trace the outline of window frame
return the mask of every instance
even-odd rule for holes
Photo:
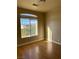
[[[20,18],[29,18],[29,20],[34,19],[36,19],[37,21],[37,35],[33,36],[31,36],[31,31],[30,32],[30,36],[28,37],[26,37],[22,38],[22,35],[21,37],[22,39],[29,38],[38,36],[38,21],[38,17],[26,16],[21,16],[20,14]],[[21,21],[20,23],[20,35],[21,33]],[[30,22],[30,26],[31,27],[31,24]],[[30,30],[32,29],[30,28]],[[37,15],[36,14],[36,16],[37,16]]]

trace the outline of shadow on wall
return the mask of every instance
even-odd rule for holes
[[[48,17],[47,24],[47,40],[50,42],[55,42],[60,44],[61,42],[61,21],[59,15],[53,15],[55,16]]]
[[[47,27],[46,26],[47,36],[47,40],[51,42],[55,42],[59,44],[61,43],[61,0],[54,0],[54,4],[55,3],[49,11],[47,12],[46,17],[46,25]],[[53,8],[53,6],[54,6],[54,7]]]

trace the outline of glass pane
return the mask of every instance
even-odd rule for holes
[[[20,18],[21,28],[21,38],[24,38],[33,36],[37,36],[38,35],[37,31],[38,33],[37,29],[38,31],[37,25],[38,21],[37,23],[37,19],[25,18]]]
[[[30,22],[29,18],[20,18],[21,28],[21,38],[30,37]]]
[[[31,19],[31,36],[36,36],[38,34],[37,31],[37,19]]]

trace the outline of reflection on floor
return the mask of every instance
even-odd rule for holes
[[[41,42],[40,42],[28,45],[20,47],[17,48],[17,59],[61,59],[61,46],[54,43],[43,41]]]

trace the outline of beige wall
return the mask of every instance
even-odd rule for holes
[[[52,41],[56,42],[61,43],[61,9],[60,11],[61,7],[61,4],[60,6],[61,2],[60,4],[61,0],[60,2],[55,3],[57,2],[54,3],[58,4],[46,13],[33,11],[32,10],[28,10],[20,8],[19,7],[17,11],[18,13],[17,12],[18,16],[17,21],[18,21],[17,28],[17,38],[18,42],[17,40],[18,44],[26,43],[30,41],[26,40],[29,38],[21,39],[21,34],[20,36],[21,32],[20,34],[20,28],[19,15],[21,13],[30,13],[34,14],[38,16],[39,24],[38,25],[39,29],[38,27],[39,30],[38,31],[39,35],[37,37],[33,37],[30,39],[36,40],[45,39],[46,37],[47,40],[52,42]]]
[[[47,12],[46,16],[46,20],[47,26],[46,25],[47,33],[47,40],[52,42],[52,41],[56,42],[60,44],[61,42],[61,10],[59,9],[61,9],[60,5],[61,7],[60,3],[61,5],[60,1],[58,5],[56,5],[56,7],[51,9],[51,10]],[[58,3],[58,2],[57,1],[57,3]]]
[[[36,40],[43,40],[45,37],[44,33],[45,31],[44,32],[45,28],[44,30],[45,26],[44,27],[45,19],[45,13],[39,12],[37,12],[30,10],[19,8],[17,10],[17,41],[18,43],[16,44],[22,44]],[[20,18],[19,14],[22,13],[30,13],[38,16],[38,36],[33,37],[29,38],[26,38],[22,39],[21,37],[21,33],[20,29],[21,31],[20,26]]]

